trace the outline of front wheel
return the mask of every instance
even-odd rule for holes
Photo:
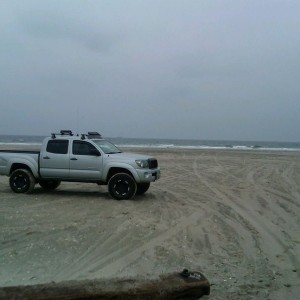
[[[43,189],[48,190],[53,190],[57,188],[60,184],[61,182],[57,180],[43,180],[39,181],[39,184]]]
[[[137,186],[137,185],[133,177],[128,174],[124,173],[120,173],[113,175],[110,179],[108,183],[108,189],[110,194],[114,199],[118,200],[122,200],[131,199],[136,194]]]
[[[14,171],[13,171],[10,177],[9,181],[11,189],[16,193],[30,193],[33,191],[35,184],[35,179],[31,172],[25,169],[18,169]]]

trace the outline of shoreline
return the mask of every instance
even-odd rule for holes
[[[118,137],[112,138],[108,137],[104,137],[105,139],[122,148],[135,148],[140,149],[144,148],[153,149],[176,149],[209,150],[241,150],[245,151],[250,150],[269,151],[300,151],[300,142],[276,141],[268,141],[226,140],[216,140],[194,139],[175,139],[167,138],[169,139],[155,138],[124,138]],[[4,135],[0,135],[0,147],[10,145],[13,147],[29,147],[33,145],[38,148],[42,143],[45,137],[39,136],[27,136],[23,135],[16,136]]]
[[[119,149],[126,151],[153,151],[157,150],[166,151],[173,151],[171,150],[180,151],[217,151],[246,152],[253,153],[257,152],[268,153],[268,152],[273,153],[299,152],[300,154],[300,149],[294,148],[267,148],[259,147],[255,148],[243,147],[208,147],[210,146],[205,147],[199,146],[200,147],[190,146],[174,146],[170,147],[158,146],[131,145],[130,146],[126,145],[116,145]],[[40,150],[42,143],[0,143],[0,150]]]

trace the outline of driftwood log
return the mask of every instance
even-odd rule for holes
[[[202,273],[198,272],[190,272],[186,269],[179,273],[174,273],[166,275],[161,275],[157,280],[135,279],[92,280],[78,281],[68,281],[57,283],[53,282],[48,284],[42,284],[26,286],[0,287],[0,299],[3,300],[58,300],[58,299],[65,300],[96,300],[100,299],[145,300],[149,299],[153,300],[160,299],[168,300],[181,299],[197,299],[204,295],[209,295],[210,291],[210,283]]]

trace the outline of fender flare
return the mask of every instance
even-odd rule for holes
[[[39,178],[38,166],[35,160],[32,159],[32,161],[28,159],[20,159],[22,158],[15,159],[13,158],[9,160],[8,165],[8,175],[9,177],[11,173],[11,169],[14,164],[20,164],[24,165],[29,168],[35,178]]]
[[[119,168],[124,169],[130,172],[135,180],[136,182],[140,182],[140,179],[138,174],[135,168],[129,164],[117,162],[116,163],[112,162],[106,165],[103,170],[103,179],[107,180],[106,179],[110,169],[113,168]]]

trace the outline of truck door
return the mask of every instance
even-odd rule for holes
[[[69,147],[69,140],[59,139],[53,139],[49,140],[45,149],[43,149],[40,155],[40,173],[42,178],[53,178],[60,179],[69,178],[69,174],[70,160],[68,151]]]
[[[74,179],[83,180],[101,180],[102,170],[102,157],[100,153],[95,146],[88,142],[84,141],[75,140],[73,141],[72,150],[70,156],[70,178]]]

